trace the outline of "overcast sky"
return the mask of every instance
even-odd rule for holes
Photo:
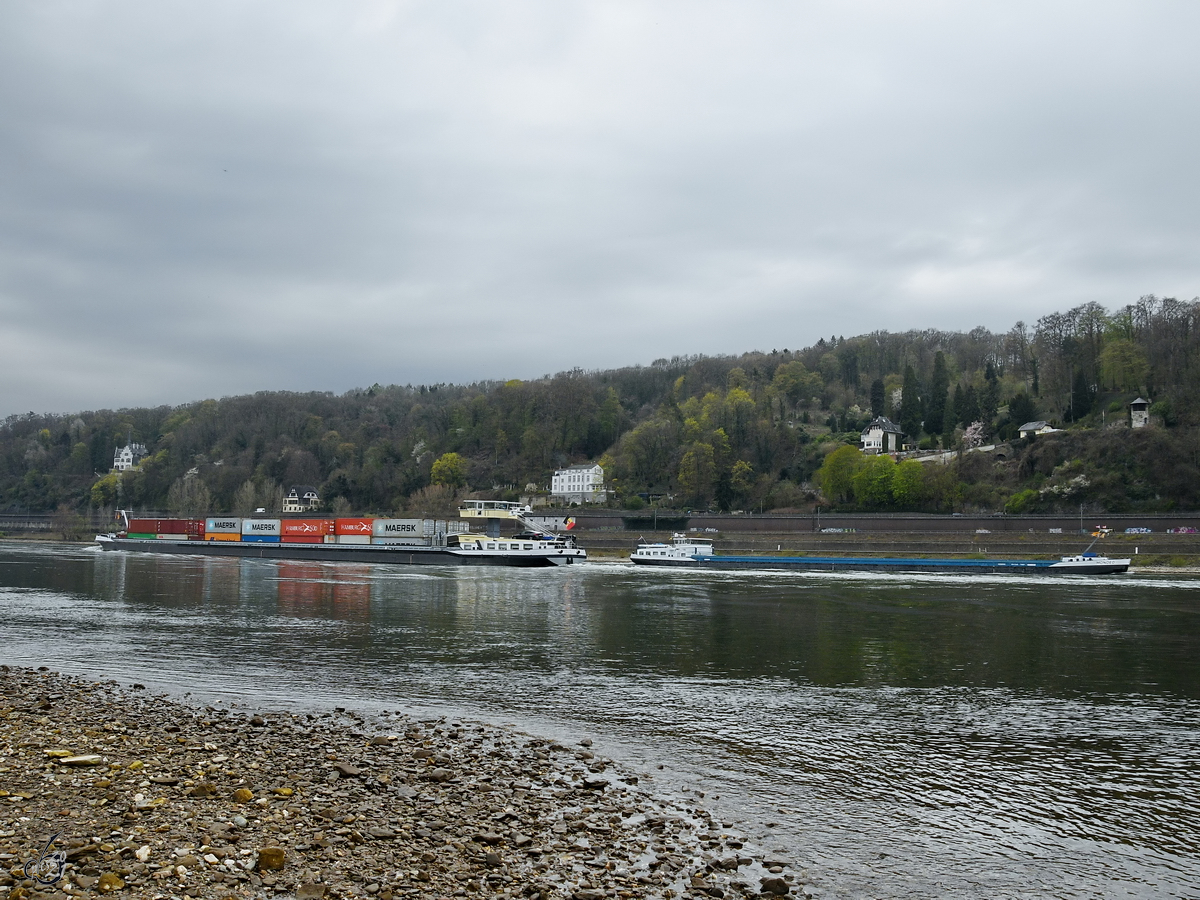
[[[0,5],[0,415],[178,403],[261,390],[343,390],[370,385],[528,378],[575,367],[612,368],[666,356],[808,346],[823,336],[930,328],[999,330],[1092,300],[1114,309],[1149,293],[1190,299],[1200,293],[1200,58],[1198,2],[653,2],[371,2],[106,0],[10,0]]]

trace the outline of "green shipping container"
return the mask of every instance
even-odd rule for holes
[[[156,535],[152,533],[127,533],[126,537],[129,539],[142,540],[156,540]]]

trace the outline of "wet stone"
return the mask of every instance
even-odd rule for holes
[[[434,719],[420,723],[398,712],[369,718],[342,712],[274,713],[257,727],[248,712],[186,704],[64,676],[17,669],[0,680],[0,745],[9,818],[0,832],[0,883],[14,861],[47,838],[46,823],[62,831],[69,864],[65,893],[45,892],[46,897],[110,895],[121,900],[259,898],[314,900],[425,900],[498,896],[568,900],[739,897],[759,892],[738,878],[739,868],[764,876],[740,841],[695,804],[652,796],[621,766],[583,749],[480,724]],[[64,766],[59,751],[103,757],[103,773]],[[11,879],[0,900],[34,900],[34,885]],[[34,711],[30,697],[56,697],[53,711]],[[587,767],[612,771],[610,782]]]
[[[106,872],[99,877],[96,887],[101,893],[108,893],[119,890],[125,887],[125,882],[120,876],[112,872]]]
[[[263,847],[258,853],[256,867],[259,871],[278,870],[284,867],[286,860],[286,853],[281,847]]]

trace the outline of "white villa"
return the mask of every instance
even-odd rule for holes
[[[297,485],[291,487],[283,502],[283,512],[288,513],[306,512],[316,508],[320,505],[320,498],[316,488],[308,485]]]
[[[138,465],[149,453],[143,444],[130,442],[123,447],[116,448],[113,466],[114,471],[127,471]]]
[[[881,416],[874,419],[861,433],[860,448],[864,453],[875,454],[897,452],[903,450],[903,431],[886,417]]]
[[[565,504],[574,503],[603,503],[607,498],[607,492],[604,487],[604,475],[603,468],[597,464],[584,463],[571,466],[564,469],[556,470],[552,478],[550,496],[552,501],[557,501]]]

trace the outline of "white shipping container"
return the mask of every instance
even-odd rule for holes
[[[371,543],[377,545],[395,545],[418,546],[426,546],[430,543],[424,536],[418,535],[414,535],[409,537],[372,537]]]
[[[403,537],[407,538],[424,536],[422,520],[416,519],[376,519],[372,524],[372,533],[374,537]]]
[[[242,519],[235,517],[214,517],[206,519],[206,533],[228,533],[241,534]]]
[[[243,519],[241,533],[245,535],[273,536],[277,537],[281,535],[282,528],[280,519]]]
[[[371,539],[370,535],[336,535],[336,542],[339,544],[371,544]]]

